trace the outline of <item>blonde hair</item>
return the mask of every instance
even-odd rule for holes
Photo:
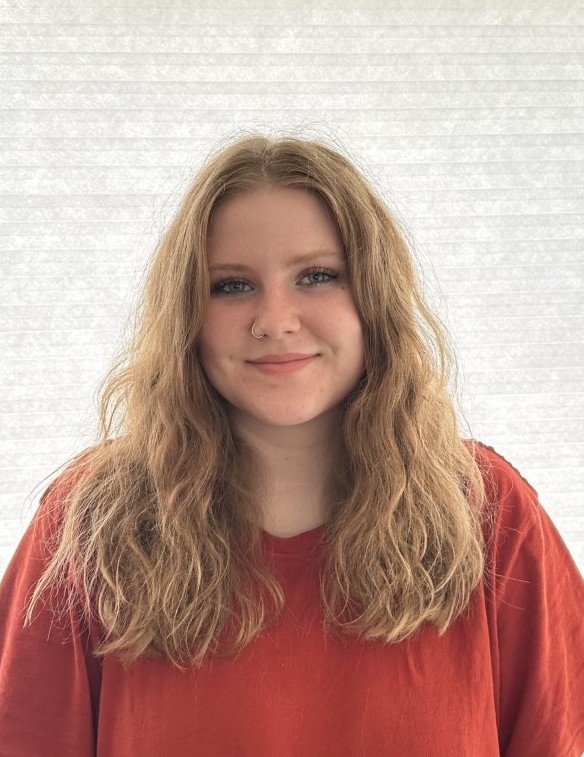
[[[205,247],[212,210],[232,196],[265,185],[296,187],[315,193],[326,205],[341,230],[353,293],[364,326],[365,366],[362,377],[343,404],[339,496],[324,527],[321,590],[325,629],[335,634],[394,643],[409,636],[427,621],[443,632],[466,608],[484,569],[480,518],[486,495],[471,443],[460,440],[455,411],[447,389],[451,359],[442,328],[423,300],[406,241],[387,207],[357,168],[336,149],[310,139],[253,135],[236,140],[208,159],[192,183],[156,250],[141,299],[134,336],[105,379],[101,398],[99,442],[92,449],[74,459],[56,501],[60,523],[51,560],[35,590],[26,620],[46,588],[66,585],[72,601],[80,602],[87,618],[96,618],[106,632],[99,654],[117,653],[128,663],[146,654],[164,655],[175,663],[201,664],[207,654],[231,654],[242,649],[268,625],[277,621],[286,600],[262,553],[260,508],[256,499],[263,472],[251,449],[231,431],[226,404],[204,375],[196,350],[210,288]]]

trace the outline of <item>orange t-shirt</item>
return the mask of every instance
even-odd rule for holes
[[[31,627],[22,629],[23,605],[44,564],[42,534],[29,527],[0,587],[0,757],[297,757],[579,757],[584,750],[584,583],[564,544],[531,489],[514,468],[488,447],[480,446],[478,456],[491,465],[498,494],[498,509],[491,549],[497,580],[479,584],[467,611],[440,637],[431,626],[399,644],[335,640],[322,632],[317,563],[322,527],[285,539],[263,533],[266,551],[285,588],[287,603],[281,622],[263,633],[236,657],[212,659],[204,669],[180,671],[163,659],[142,659],[125,670],[114,655],[98,661],[91,654],[94,629],[84,632],[73,614],[55,624],[49,611],[40,608]]]

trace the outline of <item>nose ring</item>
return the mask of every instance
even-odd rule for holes
[[[265,333],[260,334],[256,334],[254,330],[256,325],[255,322],[252,324],[251,331],[252,335],[257,339],[260,339],[264,337],[265,335]]]

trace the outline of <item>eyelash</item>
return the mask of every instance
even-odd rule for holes
[[[214,283],[211,288],[211,296],[235,296],[247,294],[247,291],[232,292],[222,291],[224,287],[234,283],[250,284],[242,278],[234,277],[226,277]],[[329,277],[326,280],[313,282],[305,285],[309,287],[315,287],[330,283],[338,278],[339,274],[336,270],[324,267],[313,267],[301,273],[299,278],[301,279],[311,275],[320,274]]]

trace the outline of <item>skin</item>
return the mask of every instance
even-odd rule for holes
[[[260,452],[269,473],[271,484],[264,506],[265,529],[277,535],[290,536],[323,523],[334,494],[333,466],[340,404],[361,376],[364,363],[362,326],[350,287],[342,242],[337,228],[324,203],[309,192],[299,189],[266,186],[231,198],[213,212],[208,249],[211,280],[211,297],[198,347],[203,367],[214,388],[232,405],[232,420],[239,434]],[[268,355],[307,355],[303,362],[288,361],[276,367],[253,362]],[[259,340],[250,331],[255,322],[255,332],[265,334]]]

